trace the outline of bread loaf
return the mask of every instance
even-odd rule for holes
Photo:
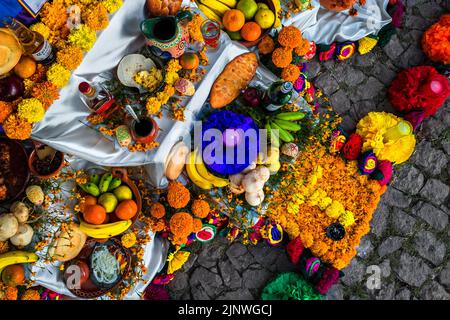
[[[6,74],[13,69],[20,59],[22,54],[22,48],[18,40],[13,33],[6,28],[0,28],[0,75]]]
[[[170,16],[174,15],[180,10],[181,6],[182,0],[147,0],[146,4],[147,6],[148,11],[150,12],[151,16]]]

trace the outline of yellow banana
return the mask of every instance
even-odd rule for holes
[[[12,251],[0,255],[0,273],[6,267],[10,265],[24,263],[31,263],[36,262],[39,258],[36,254],[32,252],[20,251]]]
[[[229,184],[229,180],[225,179],[215,176],[208,171],[203,161],[201,156],[197,152],[197,150],[193,151],[195,152],[197,156],[197,160],[195,164],[196,169],[200,176],[212,183],[215,187],[224,187],[228,185]]]
[[[208,19],[217,21],[222,27],[221,17],[219,16],[212,10],[210,8],[199,3],[198,4],[199,9],[203,12]]]
[[[237,1],[235,0],[217,0],[220,2],[226,5],[231,8],[235,8],[237,3]]]
[[[80,226],[80,230],[90,237],[98,239],[104,239],[112,237],[120,234],[127,230],[131,226],[132,222],[131,220],[123,220],[125,221],[120,221],[112,223],[105,224],[99,225],[95,225],[89,224],[81,220]]]
[[[274,6],[275,10],[275,14],[276,18],[274,23],[273,28],[279,28],[277,27],[281,26],[281,22],[280,18],[282,11],[280,0],[273,0],[272,2]]]
[[[204,5],[208,7],[218,15],[221,16],[223,16],[226,11],[230,10],[230,8],[224,4],[216,0],[200,0],[200,2]]]
[[[197,171],[195,163],[196,153],[197,152],[193,151],[188,155],[188,160],[186,164],[186,170],[189,177],[193,183],[202,189],[207,190],[211,189],[213,188],[213,184],[209,181],[203,178]]]

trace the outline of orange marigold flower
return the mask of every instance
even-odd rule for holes
[[[190,193],[189,191],[184,185],[179,182],[172,182],[169,184],[167,196],[167,201],[170,206],[176,209],[180,209],[183,208],[189,203],[190,199]]]
[[[42,82],[43,80],[46,76],[47,68],[41,64],[37,64],[37,67],[35,72],[29,79],[25,79],[28,80],[38,83],[38,82]]]
[[[83,52],[79,47],[73,46],[68,46],[57,52],[57,62],[63,66],[67,69],[72,70],[76,69],[81,63],[83,59]]]
[[[199,199],[195,199],[197,200],[194,200],[191,207],[192,211],[192,212],[196,217],[203,218],[207,217],[210,211],[210,206],[207,201]]]
[[[150,208],[150,214],[155,218],[159,219],[165,216],[166,212],[165,208],[161,203],[157,202],[155,203],[153,203]]]
[[[446,64],[450,64],[450,14],[445,14],[441,16],[439,21],[426,30],[422,37],[422,47],[424,52],[432,61],[439,62]]]
[[[175,234],[172,238],[172,244],[177,245],[182,245],[186,244],[188,240],[187,236],[183,235],[181,235]]]
[[[12,112],[13,110],[12,106],[10,103],[2,101],[0,101],[0,124],[2,124]]]
[[[269,54],[273,52],[275,48],[275,43],[271,36],[267,35],[265,36],[264,36],[259,44],[258,43],[258,48],[261,54]]]
[[[193,218],[189,213],[185,212],[179,212],[174,214],[171,218],[169,222],[170,230],[173,234],[181,236],[188,236],[191,232],[192,234],[193,226]]]
[[[289,48],[294,48],[301,44],[302,39],[302,35],[301,31],[297,28],[293,26],[288,26],[282,28],[278,36],[278,42],[283,46]]]
[[[40,100],[45,109],[48,109],[52,104],[55,100],[59,99],[59,91],[57,87],[52,83],[48,81],[44,81],[46,82],[39,83],[35,85],[32,89],[31,97],[35,98],[39,100]]]
[[[273,51],[272,56],[272,61],[274,65],[280,68],[284,68],[288,66],[292,61],[292,50],[288,48],[278,48]]]
[[[310,43],[307,39],[302,39],[302,40],[299,45],[294,49],[295,53],[299,56],[304,56],[310,49],[311,44]]]
[[[300,75],[300,71],[298,67],[296,65],[290,64],[290,65],[283,69],[281,76],[283,80],[287,81],[294,82],[298,79]]]
[[[3,300],[17,300],[18,294],[18,289],[14,287],[7,286],[4,292]]]
[[[196,232],[197,232],[201,230],[203,225],[202,221],[199,219],[194,219],[193,222],[193,230],[191,231]]]
[[[82,18],[85,24],[92,29],[97,31],[105,29],[108,26],[109,22],[108,12],[105,6],[100,3],[90,6],[82,12]]]
[[[163,230],[164,230],[165,226],[164,220],[162,219],[151,218],[151,219],[149,222],[150,229],[154,232],[159,232]]]
[[[48,2],[43,6],[41,13],[41,21],[51,29],[56,30],[61,29],[66,24],[68,17],[67,10],[65,6],[61,3],[57,2],[52,3]]]
[[[21,297],[21,300],[40,300],[40,295],[38,291],[33,289],[29,289],[25,291]]]
[[[14,114],[11,114],[6,120],[3,124],[3,128],[6,134],[10,139],[25,140],[31,136],[32,126],[30,123]]]
[[[9,251],[9,242],[7,241],[0,241],[0,254],[5,253]]]

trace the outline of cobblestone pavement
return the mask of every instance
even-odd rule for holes
[[[344,271],[346,275],[327,295],[327,299],[450,299],[450,230],[448,222],[450,213],[449,203],[450,151],[450,98],[434,117],[427,119],[417,133],[418,143],[411,159],[405,164],[395,167],[395,175],[388,190],[383,196],[371,223],[371,232],[361,240],[357,255]],[[370,111],[393,111],[386,98],[386,88],[400,69],[428,63],[420,49],[419,44],[422,33],[430,25],[435,22],[442,13],[450,10],[450,1],[417,1],[405,0],[406,12],[402,28],[383,49],[378,48],[366,55],[356,55],[343,62],[328,61],[324,63],[309,62],[309,71],[315,85],[328,96],[334,109],[343,116],[345,129],[351,129],[359,119]],[[172,299],[259,299],[261,291],[265,284],[278,273],[297,269],[289,261],[282,248],[273,248],[263,244],[247,247],[239,243],[230,244],[219,235],[215,241],[195,249],[188,262],[176,275],[169,287]],[[368,276],[367,268],[372,265],[379,266],[382,274],[381,289],[369,290],[366,285]]]

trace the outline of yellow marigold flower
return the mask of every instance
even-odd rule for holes
[[[68,37],[68,42],[73,45],[78,46],[81,50],[85,51],[85,52],[90,50],[93,46],[96,40],[96,35],[95,31],[90,28],[86,25],[85,24],[81,24],[81,25],[71,31]]]
[[[30,28],[33,31],[35,31],[42,35],[45,39],[49,39],[51,32],[50,28],[48,26],[41,22],[38,22],[38,23],[31,25]]]
[[[82,18],[85,24],[92,29],[97,31],[105,29],[108,26],[109,22],[108,12],[105,6],[100,3],[92,5],[85,9],[82,13]]]
[[[126,248],[130,248],[136,244],[136,237],[135,233],[131,232],[130,232],[126,234],[125,234],[121,237],[121,241],[122,245]]]
[[[45,109],[48,109],[52,104],[55,100],[59,99],[59,94],[58,87],[57,87],[52,83],[48,81],[44,81],[46,82],[39,83],[35,85],[32,89],[31,97],[38,99],[42,104]]]
[[[339,201],[333,200],[331,204],[326,208],[325,212],[329,217],[334,218],[338,218],[341,214],[345,212],[345,208],[344,207]]]
[[[172,274],[176,271],[180,269],[189,258],[191,252],[187,251],[179,251],[177,250],[176,252],[169,255],[168,260],[169,261],[168,265],[167,274]]]
[[[333,200],[329,197],[325,197],[321,199],[320,198],[318,205],[321,210],[325,210],[330,204],[331,206],[331,204]]]
[[[45,114],[45,110],[42,104],[38,99],[34,98],[29,98],[31,99],[25,99],[20,102],[18,106],[18,115],[19,117],[24,119],[31,123],[39,122],[40,121],[44,118]]]
[[[69,70],[73,70],[77,68],[81,63],[83,59],[83,52],[79,47],[73,46],[68,46],[57,52],[57,62],[67,69]]]
[[[192,41],[203,42],[203,36],[201,32],[201,26],[204,21],[204,18],[199,14],[195,14],[192,19],[189,23],[188,26],[188,30],[190,38]]]
[[[41,13],[40,12],[41,17],[41,21],[51,29],[53,30],[57,30],[63,27],[67,23],[68,16],[66,8],[63,4],[56,2],[52,3],[48,2],[43,6]]]
[[[342,213],[338,220],[342,225],[342,226],[347,227],[352,225],[355,223],[354,214],[350,211],[347,210],[343,213]]]
[[[101,1],[101,3],[107,10],[110,14],[114,13],[116,11],[122,6],[123,2],[123,0],[105,0]]]
[[[21,300],[40,300],[40,295],[38,291],[33,289],[29,289],[25,291],[21,297]]]
[[[155,90],[160,84],[163,81],[162,72],[161,70],[155,67],[150,70],[151,71],[143,70],[138,72],[133,76],[133,80],[138,84],[145,88],[146,90],[151,91]]]
[[[70,78],[71,74],[71,72],[58,63],[53,63],[47,72],[47,79],[59,88],[61,88],[65,86],[68,82]]]

